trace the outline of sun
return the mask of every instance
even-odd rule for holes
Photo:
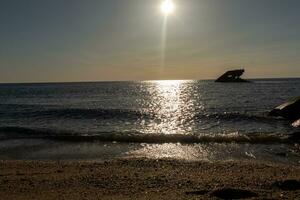
[[[175,5],[173,1],[171,0],[164,0],[161,5],[161,10],[163,14],[168,15],[173,13],[175,9]]]

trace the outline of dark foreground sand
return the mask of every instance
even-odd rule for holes
[[[104,162],[82,162],[76,161],[70,162],[64,161],[60,162],[46,161],[48,162],[36,161],[0,161],[0,199],[218,199],[217,197],[228,199],[235,198],[270,199],[300,199],[300,166],[291,166],[244,162],[220,162],[216,163],[200,162],[187,162],[171,160],[154,160],[131,159],[127,160],[119,160]]]

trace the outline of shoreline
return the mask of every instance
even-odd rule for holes
[[[0,197],[4,199],[219,199],[236,197],[258,199],[291,199],[300,198],[300,166],[270,163],[243,161],[220,161],[216,162],[194,161],[137,159],[118,159],[107,161],[24,161],[4,160],[0,161]]]

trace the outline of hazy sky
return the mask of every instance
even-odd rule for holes
[[[162,0],[0,0],[0,82],[37,82],[60,81],[135,80],[170,79],[202,79],[215,78],[226,69],[242,66],[246,69],[246,77],[300,77],[300,0],[173,0],[176,4],[176,11],[168,19],[165,67],[161,65],[163,15],[160,11],[159,6]]]

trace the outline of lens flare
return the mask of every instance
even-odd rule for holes
[[[163,14],[168,15],[173,13],[175,9],[175,5],[172,0],[166,0],[162,2],[161,6],[161,10]]]
[[[162,74],[164,70],[165,66],[166,55],[167,39],[167,27],[169,15],[173,13],[175,10],[175,2],[174,4],[173,0],[164,0],[161,4],[160,8],[162,13],[164,14],[164,17],[162,27],[162,32],[161,49],[161,65],[160,72],[158,73]]]

